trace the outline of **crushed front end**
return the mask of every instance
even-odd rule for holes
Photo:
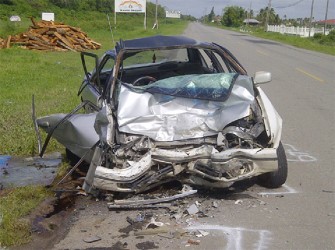
[[[154,84],[149,87],[133,87],[126,84],[121,84],[118,91],[118,105],[113,110],[112,105],[107,105],[98,113],[95,125],[96,130],[100,137],[100,145],[96,147],[92,161],[84,183],[84,189],[88,192],[99,189],[121,192],[142,192],[168,181],[177,180],[183,183],[208,187],[228,187],[237,181],[249,178],[277,170],[278,166],[277,151],[281,134],[281,119],[263,92],[258,88],[254,88],[251,77],[229,74],[216,74],[218,75],[186,77],[177,79],[171,78]],[[166,95],[166,91],[162,86],[176,86],[174,80],[178,82],[178,90],[172,95]],[[211,90],[206,92],[207,85],[197,89],[195,85],[199,86],[204,82],[211,85]],[[215,89],[221,89],[225,83],[228,91],[220,93]],[[213,86],[216,81],[217,87]]]

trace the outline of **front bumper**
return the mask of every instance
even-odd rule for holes
[[[211,187],[228,187],[237,181],[250,178],[268,172],[276,171],[278,166],[276,149],[272,148],[238,149],[231,149],[217,153],[213,146],[206,145],[189,150],[163,149],[154,148],[137,161],[128,161],[127,167],[123,168],[107,168],[102,166],[97,162],[92,161],[90,169],[91,173],[86,176],[84,188],[88,193],[95,189],[101,189],[120,192],[142,192],[156,185],[163,183],[172,179],[185,183],[196,185]],[[97,157],[94,159],[100,159],[99,154],[103,151],[97,147],[96,153]]]

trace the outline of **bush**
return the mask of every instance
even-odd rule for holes
[[[327,36],[329,40],[335,42],[335,29],[331,30]]]
[[[313,37],[315,39],[321,39],[323,35],[322,33],[315,33]]]

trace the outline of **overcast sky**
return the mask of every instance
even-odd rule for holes
[[[182,12],[182,14],[195,16],[196,17],[200,17],[205,14],[209,14],[213,6],[215,14],[221,15],[224,8],[228,6],[240,6],[247,10],[249,9],[251,3],[251,9],[253,9],[255,14],[257,14],[261,8],[264,8],[268,6],[269,0],[157,0],[159,4],[163,6],[168,10],[178,10]],[[286,15],[289,18],[299,18],[310,17],[311,12],[312,0],[272,0],[272,8],[274,8],[276,13],[282,18]],[[313,17],[314,15],[315,20],[324,20],[326,12],[327,0],[314,0]],[[328,19],[335,19],[335,0],[329,0]],[[155,4],[156,0],[149,0]]]

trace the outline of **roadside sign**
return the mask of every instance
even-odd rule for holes
[[[145,13],[146,11],[146,0],[115,0],[115,12],[122,13]]]

